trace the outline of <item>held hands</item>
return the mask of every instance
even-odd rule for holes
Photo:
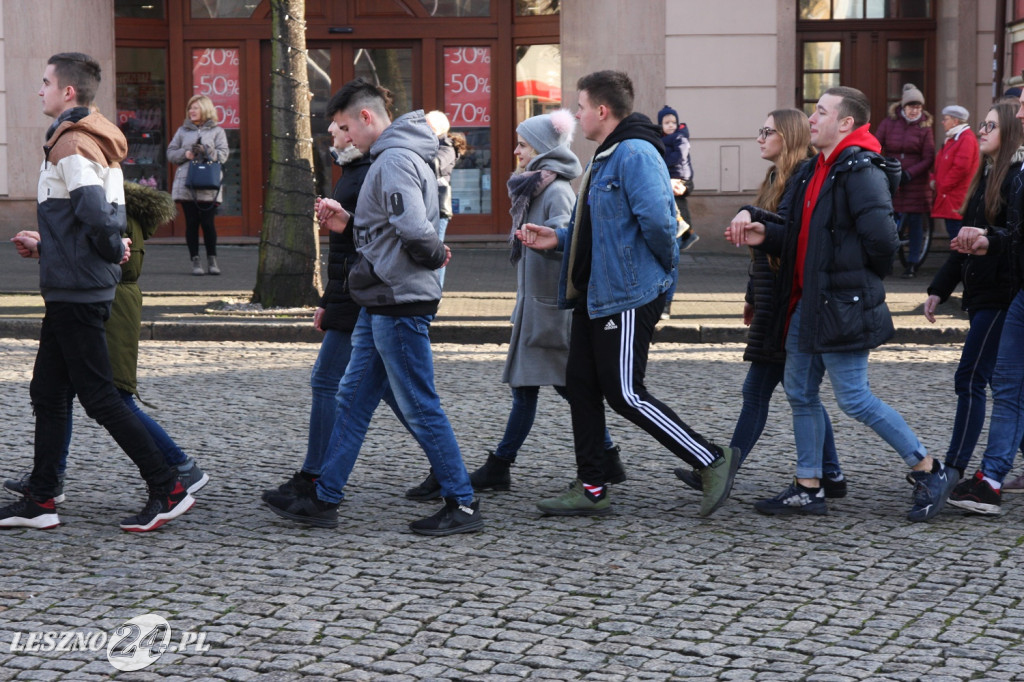
[[[963,226],[950,243],[950,248],[958,252],[970,255],[984,255],[988,252],[989,242],[985,229],[969,226]]]
[[[131,255],[130,245],[132,244],[132,240],[126,237],[121,240],[124,245],[124,253],[122,258],[119,264],[122,265],[126,263],[130,259]]]
[[[516,231],[516,238],[528,247],[537,250],[549,250],[557,247],[558,241],[556,231],[549,227],[528,223],[524,223],[520,229]]]
[[[39,258],[39,246],[40,236],[37,231],[22,230],[9,240],[14,244],[18,254],[24,258]]]
[[[316,216],[321,225],[325,227],[330,231],[338,233],[344,232],[349,221],[350,215],[336,200],[321,197],[317,197],[314,208]]]
[[[674,196],[682,196],[686,194],[687,189],[685,183],[682,179],[671,179],[671,186]]]
[[[755,246],[764,242],[765,234],[765,228],[763,224],[758,222],[751,222],[752,217],[749,211],[743,209],[737,213],[724,233],[727,240],[736,246],[747,245]]]
[[[930,323],[934,323],[936,319],[934,314],[936,309],[940,302],[939,296],[933,295],[929,295],[924,304],[923,313],[925,317]]]

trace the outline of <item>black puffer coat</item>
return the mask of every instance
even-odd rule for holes
[[[943,303],[947,300],[958,284],[963,283],[962,308],[970,313],[981,309],[1007,309],[1017,292],[1012,273],[1011,254],[1009,250],[991,251],[982,257],[952,251],[945,262],[928,287],[927,294],[938,296]],[[1006,225],[1007,207],[1005,203],[1000,213],[991,223],[985,218],[984,201],[987,173],[969,200],[964,213],[964,224],[984,228],[1002,228]],[[1011,166],[1003,182],[1002,192],[1004,197],[1009,197],[1013,180],[1021,171],[1021,163],[1017,162]]]
[[[811,216],[803,274],[802,312],[798,332],[800,350],[807,353],[848,352],[875,348],[891,338],[895,330],[886,302],[883,278],[890,272],[899,242],[890,198],[901,180],[899,163],[853,145],[842,150],[829,168]],[[771,214],[755,209],[751,212],[754,220],[766,224],[766,233],[762,250],[781,257],[782,265],[775,289],[775,303],[779,310],[788,310],[806,189],[816,167],[817,156],[793,178],[780,206],[780,214],[773,222]],[[768,350],[784,348],[789,316],[775,315],[765,345]]]
[[[330,232],[329,241],[328,266],[328,282],[320,303],[325,312],[321,325],[324,330],[351,332],[354,327],[360,308],[350,297],[348,283],[348,271],[359,257],[353,242],[354,228],[351,224],[343,233]],[[363,156],[344,165],[343,175],[334,188],[333,198],[339,202],[345,210],[354,215],[359,192],[371,163],[369,156]]]

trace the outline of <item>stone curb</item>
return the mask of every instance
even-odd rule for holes
[[[180,341],[302,342],[319,343],[323,335],[313,328],[309,322],[143,322],[140,335],[141,340]],[[503,344],[509,341],[510,328],[507,322],[484,323],[465,323],[437,322],[432,325],[430,332],[431,340],[436,343],[471,344]],[[654,343],[745,343],[747,330],[744,326],[690,325],[668,323],[660,325],[655,332]],[[944,344],[963,343],[968,329],[959,327],[929,327],[899,328],[889,343],[924,344]],[[27,339],[38,339],[41,321],[37,319],[0,319],[0,338]]]

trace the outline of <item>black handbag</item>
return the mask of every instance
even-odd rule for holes
[[[221,186],[223,176],[221,163],[213,161],[204,161],[192,160],[189,164],[185,184],[186,187],[193,190],[219,190]]]

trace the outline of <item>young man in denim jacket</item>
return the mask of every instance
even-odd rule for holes
[[[702,473],[704,496],[699,513],[704,517],[713,513],[728,496],[739,460],[739,449],[714,446],[684,423],[673,411],[649,394],[643,383],[651,338],[677,265],[675,204],[663,153],[661,130],[644,115],[633,113],[633,86],[626,73],[602,70],[579,79],[577,119],[585,136],[599,145],[585,173],[569,228],[555,229],[526,223],[517,235],[529,247],[542,250],[558,248],[564,251],[558,304],[573,311],[566,385],[571,411],[578,476],[565,493],[537,504],[542,513],[553,515],[597,515],[611,512],[606,483],[609,479],[603,440],[605,424],[604,399],[614,410],[645,430],[672,452]]]

